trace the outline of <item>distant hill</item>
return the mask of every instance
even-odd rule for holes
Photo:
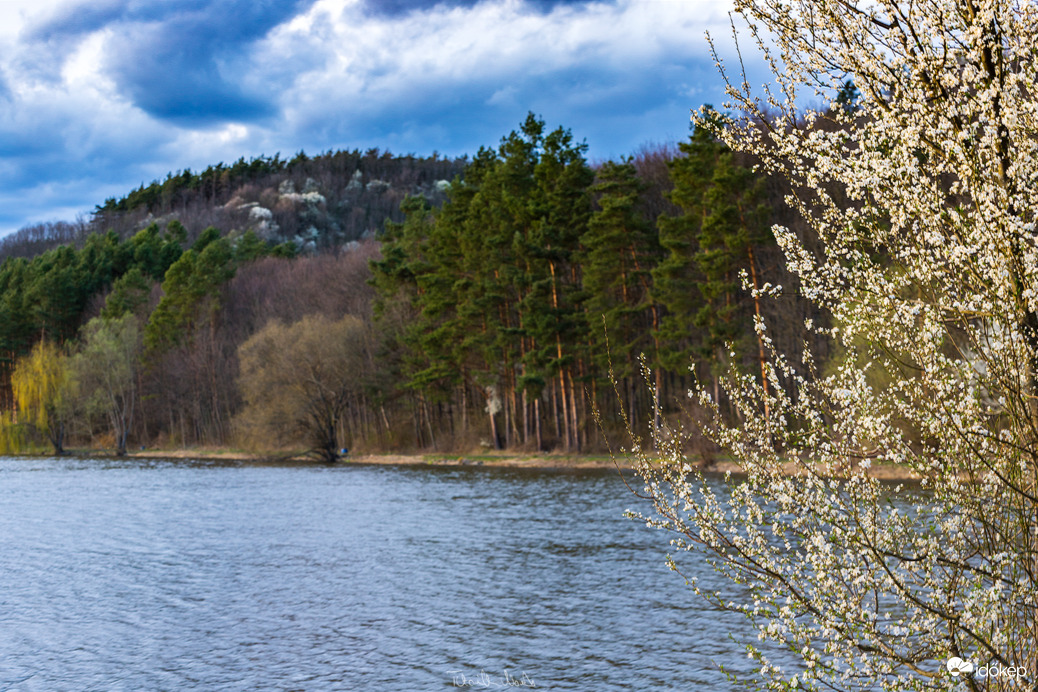
[[[90,217],[73,222],[58,222],[30,225],[0,240],[0,260],[9,257],[32,257],[62,244],[81,246],[89,234],[113,230],[124,240],[156,220],[163,225],[174,218],[185,226],[190,242],[211,225],[232,236],[249,230],[274,243],[293,241],[302,252],[325,252],[370,235],[383,228],[386,220],[401,221],[400,203],[408,195],[421,194],[436,206],[443,201],[446,184],[463,172],[469,158],[398,156],[376,149],[329,152],[312,158],[301,152],[289,161],[278,156],[241,159],[231,164],[216,163],[198,174],[186,169],[131,191],[121,198],[110,198],[97,206]]]

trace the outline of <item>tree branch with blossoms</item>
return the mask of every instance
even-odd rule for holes
[[[652,448],[630,454],[654,507],[641,518],[674,534],[675,567],[686,551],[701,552],[749,595],[741,602],[699,590],[719,606],[746,614],[758,625],[760,635],[790,652],[781,661],[753,647],[761,689],[1038,689],[1038,221],[1038,9],[1033,2],[954,0],[851,2],[844,0],[738,0],[736,8],[772,66],[777,87],[756,98],[746,84],[727,86],[735,114],[692,117],[735,150],[754,155],[764,170],[784,176],[793,191],[787,200],[813,234],[813,243],[782,225],[772,228],[800,291],[828,314],[825,321],[804,326],[828,338],[843,356],[821,368],[807,347],[797,363],[775,350],[760,319],[755,328],[769,355],[762,374],[729,373],[725,391],[737,416],[725,416],[709,392],[696,388],[688,393],[708,412],[698,424],[740,467],[725,486],[710,482],[683,453],[682,439],[655,425]],[[1014,670],[1014,675],[954,676],[944,666],[952,657]],[[871,472],[879,464],[897,466],[915,481],[894,488]],[[840,107],[832,100],[849,75],[861,94],[853,109]],[[802,111],[805,93],[832,106]],[[780,288],[753,289],[744,288],[765,300]]]

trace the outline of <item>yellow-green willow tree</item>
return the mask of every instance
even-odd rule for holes
[[[651,521],[676,533],[675,549],[703,550],[738,587],[719,592],[697,589],[720,607],[744,613],[758,625],[761,638],[788,650],[779,658],[750,647],[759,664],[758,685],[770,689],[999,690],[1038,689],[1038,190],[1038,9],[1033,2],[945,0],[879,2],[751,0],[735,4],[775,72],[775,86],[759,95],[745,83],[730,85],[729,96],[745,115],[715,119],[692,116],[733,148],[758,156],[767,171],[786,176],[795,192],[789,199],[818,237],[812,246],[781,225],[772,228],[803,293],[831,315],[830,329],[808,321],[805,329],[823,332],[850,355],[835,371],[823,372],[809,353],[794,362],[773,351],[766,368],[768,388],[758,374],[731,373],[726,390],[742,421],[733,427],[717,416],[702,423],[746,475],[721,489],[701,479],[682,456],[678,438],[657,434],[663,458],[634,454],[657,512]],[[877,481],[869,468],[889,463],[914,472],[923,488],[897,491]],[[861,92],[854,106],[832,100],[849,79]],[[797,104],[825,98],[833,107],[802,113]],[[709,391],[692,391],[707,407],[717,407]],[[763,298],[782,289],[763,285],[756,293]],[[758,320],[757,331],[767,343],[769,326]]]
[[[57,344],[41,340],[33,348],[31,352],[16,362],[11,378],[12,389],[19,422],[27,423],[49,439],[56,455],[64,454],[64,443],[71,391],[69,360]]]

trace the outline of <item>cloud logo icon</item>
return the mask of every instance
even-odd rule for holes
[[[958,657],[953,657],[948,660],[946,665],[947,669],[951,675],[956,677],[974,672],[974,664]]]

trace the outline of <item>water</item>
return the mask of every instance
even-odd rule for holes
[[[752,638],[739,617],[710,609],[664,564],[667,536],[621,516],[624,509],[639,506],[615,473],[464,468],[324,467],[256,467],[198,463],[46,459],[4,459],[0,461],[0,690],[274,689],[279,690],[434,690],[504,686],[510,680],[550,690],[736,690],[716,666],[719,662],[743,672],[749,663],[741,646],[728,638]]]

